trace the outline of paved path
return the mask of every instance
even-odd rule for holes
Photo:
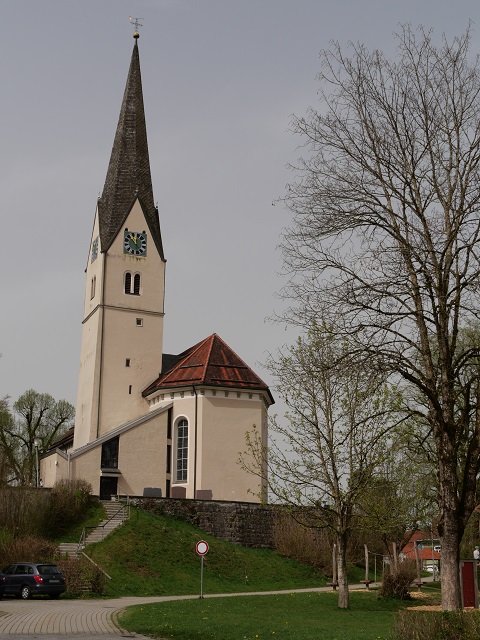
[[[127,606],[156,602],[163,602],[184,599],[198,599],[198,594],[189,596],[127,597],[104,600],[99,599],[85,600],[53,600],[41,598],[35,598],[25,601],[7,597],[0,601],[0,638],[6,637],[10,640],[32,640],[36,638],[54,640],[64,639],[66,635],[73,640],[93,637],[97,640],[114,640],[123,637],[141,639],[145,637],[130,633],[120,629],[116,622],[119,613]],[[205,598],[250,595],[265,595],[298,592],[331,591],[331,588],[310,589],[299,590],[226,594],[205,594]],[[360,585],[351,585],[351,589],[364,587]]]

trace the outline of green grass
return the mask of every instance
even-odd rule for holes
[[[204,593],[224,593],[275,590],[324,586],[327,579],[316,569],[282,557],[273,551],[265,549],[249,549],[214,538],[196,527],[176,518],[152,514],[132,508],[130,519],[121,527],[101,542],[89,548],[89,555],[114,579],[107,582],[107,596],[134,595],[139,596],[197,594],[200,589],[200,559],[195,552],[196,541],[206,539],[210,548],[204,562]]]
[[[379,600],[374,592],[351,592],[351,607],[348,611],[338,609],[336,595],[332,592],[327,593],[295,594],[268,596],[248,596],[213,599],[199,599],[158,603],[128,608],[119,621],[121,626],[129,631],[161,638],[180,640],[283,640],[371,640],[386,639],[391,632],[394,612],[406,607],[405,603],[389,599]]]

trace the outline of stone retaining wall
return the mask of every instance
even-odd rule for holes
[[[153,498],[138,497],[130,499],[130,503],[150,512],[179,517],[197,526],[206,532],[220,539],[240,544],[249,547],[272,547],[273,526],[275,511],[274,507],[251,503],[163,498]]]

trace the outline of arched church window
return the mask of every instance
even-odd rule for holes
[[[139,273],[132,274],[131,272],[126,272],[124,280],[124,290],[125,294],[134,295],[140,295],[141,287],[141,274]]]
[[[130,272],[126,272],[125,275],[125,285],[124,290],[126,294],[130,294],[131,292],[131,283],[132,275]]]
[[[139,295],[140,293],[140,274],[138,273],[137,272],[134,276],[134,289],[133,291],[134,295]]]
[[[186,419],[182,419],[178,422],[177,429],[177,442],[176,471],[176,482],[183,482],[187,480],[188,462],[188,422]]]

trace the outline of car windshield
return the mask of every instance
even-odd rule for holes
[[[62,573],[58,566],[52,565],[38,565],[38,571],[40,575],[57,575]]]

